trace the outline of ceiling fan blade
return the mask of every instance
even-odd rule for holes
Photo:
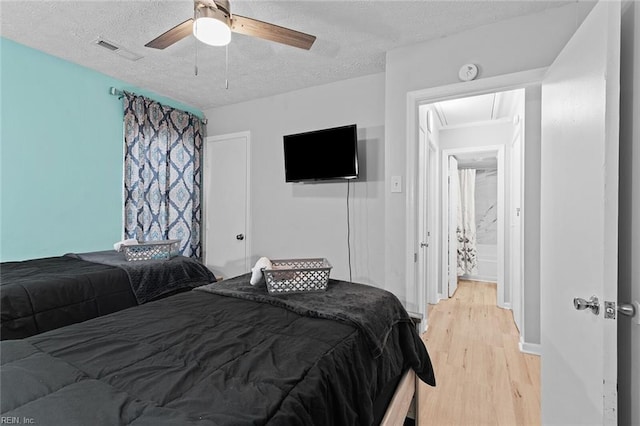
[[[237,15],[233,15],[231,26],[231,30],[236,33],[247,35],[264,39],[284,44],[303,49],[309,50],[317,38],[314,36],[272,24]]]
[[[149,42],[144,46],[159,49],[164,49],[169,46],[175,43],[192,34],[193,21],[192,17],[167,31],[161,35]]]

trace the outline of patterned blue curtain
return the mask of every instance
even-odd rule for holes
[[[124,107],[125,158],[124,173],[125,201],[125,237],[144,241],[174,239],[181,240],[180,251],[183,255],[200,259],[202,254],[201,241],[201,162],[203,135],[203,128],[200,118],[192,114],[163,105],[150,99],[125,92]]]

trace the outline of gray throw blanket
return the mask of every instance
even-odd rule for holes
[[[134,294],[139,305],[145,303],[161,296],[170,294],[180,290],[186,290],[216,281],[212,272],[201,263],[194,259],[183,256],[178,256],[165,260],[127,261],[123,252],[117,252],[112,250],[67,255],[87,261],[120,267],[127,273]]]
[[[251,273],[193,289],[216,294],[265,303],[284,308],[303,316],[333,320],[354,325],[365,335],[373,356],[377,358],[382,354],[388,337],[395,325],[400,322],[411,323],[411,319],[395,295],[387,291],[367,285],[352,283],[330,279],[326,292],[301,293],[278,295],[273,296],[268,294],[265,282],[253,287],[249,282]]]

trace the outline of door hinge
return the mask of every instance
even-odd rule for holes
[[[417,263],[418,259],[418,257],[417,253],[414,253],[414,263]]]

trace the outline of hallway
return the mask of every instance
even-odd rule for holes
[[[436,373],[437,387],[432,388],[421,383],[419,390],[420,425],[540,425],[540,357],[521,353],[518,347],[518,332],[510,311],[496,307],[496,284],[490,283],[460,280],[456,292],[452,298],[429,306],[429,327],[424,336]]]

